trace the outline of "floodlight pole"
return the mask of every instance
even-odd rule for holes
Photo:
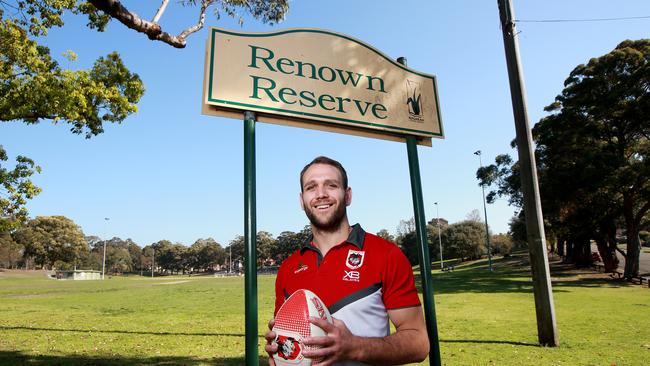
[[[431,365],[441,366],[441,360],[434,301],[431,271],[431,266],[427,241],[427,235],[423,200],[418,156],[417,151],[417,141],[415,136],[407,136],[406,140],[412,193],[414,209],[414,213],[420,270],[425,317],[430,346],[429,361]],[[396,62],[406,66],[408,61],[403,57],[399,57]]]
[[[488,256],[489,271],[492,272],[491,248],[489,231],[487,214],[486,205],[485,192],[484,185],[481,183],[483,202],[486,233],[487,252]],[[479,165],[482,169],[481,151],[480,149],[473,153],[479,157]]]
[[[254,113],[247,110],[244,114],[244,215],[245,265],[245,359],[246,366],[259,366],[258,343],[258,319],[257,312],[258,306],[257,295],[256,220],[256,207],[255,150],[255,125],[256,117]]]
[[[440,257],[440,267],[442,271],[444,268],[443,254],[442,250],[441,235],[440,219],[439,215],[438,206],[438,202],[434,202],[434,203],[436,207],[437,220],[438,232],[439,243]]]
[[[552,289],[549,271],[544,228],[531,131],[529,126],[523,77],[520,67],[518,39],[514,19],[514,8],[509,0],[497,0],[498,4],[511,92],[511,97],[516,130],[516,138],[519,161],[521,182],[521,189],[524,200],[524,210],[532,274],[538,333],[538,339],[541,344],[547,346],[559,346],[559,337],[557,332]]]
[[[106,250],[106,240],[104,240],[103,251],[102,271],[102,280],[104,280],[105,276],[105,268]],[[107,221],[111,219],[108,218],[104,218],[106,222]]]

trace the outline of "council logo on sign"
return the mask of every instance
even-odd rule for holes
[[[409,116],[409,120],[416,122],[424,122],[423,113],[423,107],[421,99],[421,88],[419,83],[411,80],[406,79],[407,94],[407,98],[406,103],[408,110]]]

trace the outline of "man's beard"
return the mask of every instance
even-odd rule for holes
[[[309,220],[313,227],[322,231],[329,232],[334,232],[340,227],[342,222],[346,215],[346,205],[340,205],[334,213],[325,221],[320,221],[314,214],[310,208],[305,209],[305,212]]]

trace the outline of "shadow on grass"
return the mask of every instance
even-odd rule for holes
[[[94,333],[128,334],[146,335],[165,336],[209,336],[232,337],[245,337],[245,334],[235,333],[205,333],[197,332],[199,333],[176,332],[152,332],[136,331],[114,330],[81,329],[48,328],[47,328],[16,326],[0,326],[0,330],[15,330],[38,331],[65,332]],[[261,335],[260,338],[264,338]],[[4,365],[1,362],[0,365]]]
[[[439,343],[465,343],[488,344],[507,344],[517,346],[538,347],[542,347],[538,344],[521,342],[500,340],[447,340],[441,339]]]
[[[507,258],[496,258],[492,259],[493,272],[489,272],[487,259],[468,263],[457,264],[454,270],[446,272],[433,271],[433,289],[436,294],[477,293],[533,293],[533,286],[527,254],[520,254]],[[582,279],[582,275],[593,275],[594,271],[588,268],[582,269],[577,269],[571,265],[565,265],[556,261],[551,263],[551,272],[553,291],[557,293],[562,292],[567,292],[569,287],[616,287],[627,286],[625,282],[602,278],[591,278],[587,276]],[[421,275],[416,270],[415,275],[416,284],[421,294]]]
[[[30,355],[15,351],[0,351],[0,365],[25,366],[39,365],[84,366],[99,366],[162,365],[169,366],[173,365],[192,366],[204,365],[225,366],[240,366],[246,363],[244,357],[232,358],[234,357],[216,357],[209,359],[201,359],[192,357],[174,356],[152,357],[132,357],[101,355],[97,356],[85,355]],[[266,358],[259,357],[259,365],[268,365]]]

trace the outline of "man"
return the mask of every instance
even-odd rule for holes
[[[286,299],[295,291],[302,288],[310,290],[318,295],[328,307],[334,319],[334,324],[312,317],[311,322],[324,330],[327,336],[304,338],[303,344],[322,347],[304,351],[303,356],[322,360],[314,365],[395,365],[423,361],[429,352],[429,343],[423,316],[410,265],[396,245],[374,235],[365,233],[359,225],[349,226],[346,210],[352,199],[352,191],[348,184],[347,174],[339,162],[323,156],[316,158],[302,170],[300,180],[301,186],[300,203],[311,223],[312,240],[285,260],[279,270],[276,282],[275,314]],[[269,365],[275,365],[272,355],[278,351],[274,332],[268,331],[265,337],[267,341],[266,350],[269,355]],[[391,335],[388,320],[392,321],[396,331]],[[269,329],[275,323],[271,319]]]

